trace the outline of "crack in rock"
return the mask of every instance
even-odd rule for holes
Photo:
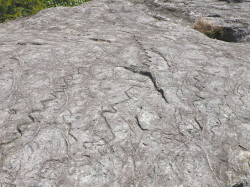
[[[111,43],[111,41],[109,40],[97,38],[88,38],[91,40],[98,42],[106,42]]]
[[[125,69],[130,71],[134,73],[137,73],[141,75],[146,76],[151,80],[157,92],[159,92],[161,96],[168,105],[169,103],[166,97],[165,96],[164,90],[162,88],[158,87],[156,80],[155,74],[154,76],[150,71],[138,68],[137,66],[128,66],[130,67],[123,66],[124,69],[125,67]]]
[[[136,122],[139,128],[143,131],[147,131],[148,129],[142,127],[142,126],[139,120],[138,116],[135,116]]]

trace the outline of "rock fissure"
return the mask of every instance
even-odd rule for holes
[[[231,16],[228,20],[233,20],[233,15],[240,18],[226,24],[229,26],[237,22],[237,28],[249,22],[249,1],[227,3],[216,0],[203,1],[183,0],[94,0],[73,8],[53,8],[42,11],[31,17],[8,22],[0,25],[0,186],[12,185],[17,186],[56,186],[60,187],[71,186],[108,186],[113,187],[132,186],[155,186],[230,187],[234,186],[249,187],[250,177],[250,123],[249,119],[250,109],[249,89],[250,85],[249,42],[231,43],[210,39],[191,28],[187,19],[195,19],[199,12],[208,19],[219,20],[224,19],[226,14]]]
[[[136,121],[136,122],[139,128],[143,131],[147,131],[148,129],[142,127],[142,126],[138,117],[138,116],[135,117]]]
[[[155,75],[149,71],[141,69],[135,66],[132,66],[128,67],[122,67],[134,73],[136,73],[140,74],[149,78],[153,84],[156,91],[160,93],[161,96],[168,105],[169,103],[166,97],[163,89],[159,87],[158,86],[157,84]]]

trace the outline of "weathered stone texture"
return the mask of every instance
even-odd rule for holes
[[[204,18],[208,20],[215,26],[223,28],[223,37],[220,38],[224,41],[233,42],[241,42],[250,41],[250,16],[249,12],[250,8],[250,1],[248,0],[195,0],[135,0],[133,1],[142,1],[152,8],[161,12],[162,13],[170,15],[174,15],[179,18],[193,23],[199,18]]]
[[[55,8],[44,10],[32,17],[0,24],[0,185],[5,186],[89,186],[112,186],[199,187],[230,187],[236,184],[249,186],[250,168],[250,43],[229,43],[211,39],[187,26],[178,23],[175,18],[161,15],[163,19],[157,19],[157,13],[149,9],[146,5],[125,0],[95,0],[73,8]]]

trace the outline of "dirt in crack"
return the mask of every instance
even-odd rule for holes
[[[164,90],[161,88],[159,88],[156,82],[156,79],[154,75],[149,71],[141,69],[136,66],[132,66],[128,67],[124,66],[122,67],[128,70],[134,72],[132,73],[137,73],[143,75],[143,76],[147,76],[152,82],[157,92],[159,92],[161,96],[165,101],[167,103],[169,103],[166,97],[165,96]]]

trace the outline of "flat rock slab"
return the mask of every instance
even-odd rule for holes
[[[0,182],[1,186],[74,186],[78,187],[107,186],[127,186],[209,187],[249,186],[250,166],[250,43],[229,43],[210,39],[195,30],[177,23],[170,17],[159,20],[147,6],[124,0],[95,0],[73,8],[53,8],[44,10],[32,17],[0,24]]]
[[[222,40],[232,42],[250,42],[250,13],[249,15],[250,7],[250,0],[194,0],[138,0],[133,0],[136,1],[142,1],[147,4],[150,8],[156,9],[162,13],[170,15],[174,15],[193,24],[198,18],[204,18],[209,21],[212,25],[217,26],[223,28],[223,35]]]

